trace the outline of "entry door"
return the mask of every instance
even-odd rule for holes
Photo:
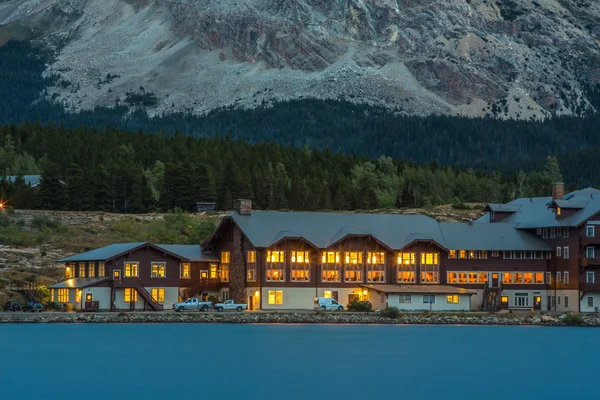
[[[248,309],[250,310],[254,310],[254,307],[253,296],[248,296]]]
[[[121,270],[113,270],[113,280],[120,280],[121,272]]]
[[[491,287],[496,288],[498,287],[499,281],[499,274],[497,273],[492,273],[492,278]]]
[[[93,300],[93,298],[92,293],[86,293],[85,300],[86,304],[88,302],[92,302]]]
[[[534,296],[534,310],[541,310],[541,296]]]
[[[332,291],[332,298],[336,300],[338,302],[339,302],[338,297],[338,291]]]
[[[509,297],[507,296],[501,296],[501,300],[500,307],[502,309],[508,309],[509,307]]]

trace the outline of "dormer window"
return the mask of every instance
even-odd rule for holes
[[[556,210],[556,215],[559,216],[561,215],[561,207],[558,207],[557,205]]]

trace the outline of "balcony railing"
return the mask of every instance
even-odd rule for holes
[[[593,244],[600,244],[600,231],[595,231],[593,236],[589,236],[587,235],[587,231],[588,230],[584,229],[580,231],[580,241],[582,246]],[[600,226],[598,226],[597,229],[600,230]]]
[[[581,259],[581,265],[582,267],[586,267],[592,265],[599,265],[600,267],[600,257],[596,256],[592,258],[589,258],[585,256],[587,255],[583,255]]]

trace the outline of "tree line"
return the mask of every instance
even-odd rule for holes
[[[540,167],[539,172],[504,174],[498,171],[491,173],[435,164],[420,165],[404,160],[382,156],[376,159],[319,149],[288,147],[272,142],[254,144],[226,137],[198,138],[182,135],[150,135],[140,131],[133,133],[116,129],[72,128],[38,123],[0,126],[0,194],[14,207],[65,210],[99,210],[117,212],[139,213],[160,210],[189,209],[193,202],[214,200],[219,210],[231,209],[235,198],[252,198],[258,209],[327,210],[343,210],[406,207],[423,207],[441,204],[473,202],[503,202],[518,196],[548,195],[551,181],[562,180],[558,159],[550,157]],[[23,175],[41,173],[41,183],[35,188],[28,187]]]

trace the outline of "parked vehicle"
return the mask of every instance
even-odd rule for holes
[[[44,307],[42,303],[38,302],[28,302],[23,305],[22,310],[23,311],[29,311],[33,312],[37,311],[40,312],[44,311]]]
[[[203,302],[195,298],[191,298],[184,301],[173,304],[173,310],[178,312],[182,312],[188,310],[197,310],[205,312],[212,307],[212,302],[208,301]]]
[[[344,306],[336,301],[335,299],[331,298],[320,297],[315,299],[315,303],[314,305],[315,309],[320,309],[324,311],[330,310],[335,311],[342,311],[344,310]]]
[[[20,311],[21,307],[18,301],[6,301],[3,306],[3,311],[6,312],[12,311],[13,312]]]
[[[215,310],[219,311],[230,310],[235,310],[239,312],[240,312],[247,309],[247,304],[237,304],[232,300],[227,300],[226,302],[222,303],[215,304]]]

